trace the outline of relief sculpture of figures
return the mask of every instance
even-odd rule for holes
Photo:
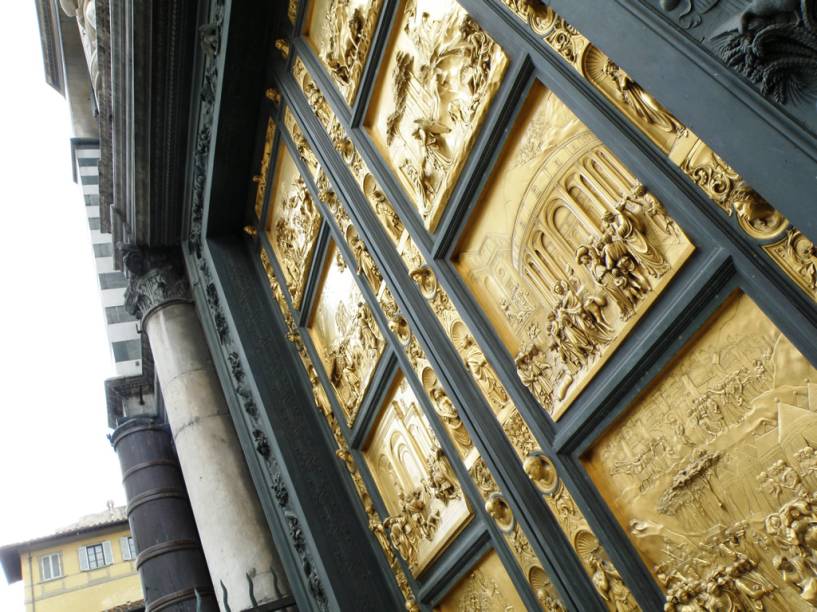
[[[380,356],[385,346],[384,340],[371,312],[355,282],[354,274],[346,265],[340,253],[333,243],[327,251],[325,266],[316,304],[308,326],[336,395],[349,423],[353,422]]]
[[[496,552],[492,551],[479,561],[477,565],[465,575],[443,599],[439,606],[434,608],[435,612],[520,612],[527,609],[515,590],[512,582]],[[560,606],[553,609],[560,610],[565,609]]]
[[[552,417],[559,418],[586,385],[693,251],[692,244],[658,199],[648,191],[553,94],[537,84],[532,91],[496,169],[455,255],[455,265],[513,356],[520,379]]]
[[[395,38],[394,51],[380,77],[386,81],[377,88],[385,93],[378,97],[366,121],[367,127],[429,229],[434,229],[476,133],[479,124],[499,84],[508,60],[497,44],[452,0],[406,0]]]
[[[718,311],[651,388],[639,397],[621,420],[605,433],[584,457],[589,474],[668,598],[665,610],[811,610],[817,605],[817,371],[745,294],[737,293]]]
[[[296,307],[300,305],[322,218],[312,200],[307,187],[288,151],[282,143],[279,147],[276,169],[272,183],[275,187],[270,202],[266,228],[271,243],[283,270],[286,283],[289,289]]]
[[[388,400],[382,409],[370,440],[363,453],[389,515],[384,526],[392,543],[416,575],[434,560],[472,516],[453,470],[415,396],[404,377],[400,374],[392,389]]]
[[[361,79],[367,55],[382,6],[382,0],[329,0],[327,7],[325,0],[312,10],[312,21],[307,32],[308,40],[312,44],[347,103],[352,104]]]

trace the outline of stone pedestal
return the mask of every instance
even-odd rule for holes
[[[143,332],[148,335],[157,374],[191,505],[214,587],[223,611],[225,591],[230,610],[251,609],[253,595],[258,604],[272,603],[289,595],[289,587],[260,507],[195,309],[189,298],[189,290],[179,259],[167,254],[130,253],[125,255],[125,264],[130,273],[126,304],[136,316],[141,316]]]

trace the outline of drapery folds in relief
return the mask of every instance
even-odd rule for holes
[[[353,272],[349,270],[335,245],[331,244],[327,250],[323,273],[317,296],[317,300],[310,317],[308,328],[349,425],[353,422],[385,345],[383,338],[370,310],[354,280]]]
[[[321,122],[376,213],[388,235],[392,239],[422,295],[426,299],[492,408],[527,471],[531,457],[541,455],[538,444],[454,305],[406,231],[388,202],[303,64],[297,57],[292,70],[316,116]],[[510,508],[502,502],[498,488],[484,462],[478,455],[451,400],[441,387],[434,371],[387,288],[379,282],[372,284],[380,306],[390,321],[389,326],[403,347],[436,412],[447,429],[481,494],[490,513],[504,507],[503,517],[507,518]],[[567,489],[562,485],[545,499],[571,543],[581,556],[583,565],[610,609],[634,609],[635,603],[621,580],[601,580],[594,577],[600,567],[614,571],[607,555],[596,539]],[[554,588],[537,558],[519,524],[513,521],[513,528],[503,533],[542,608],[549,611],[564,609]],[[322,175],[317,181],[322,199],[327,204],[343,235],[355,231],[343,206]],[[506,300],[502,307],[508,310],[511,302]],[[665,227],[672,228],[668,217],[664,222]],[[588,546],[589,535],[596,546]],[[597,559],[605,563],[590,566]],[[609,595],[612,587],[616,596]],[[536,483],[534,473],[529,474]]]
[[[535,83],[500,162],[456,252],[454,263],[515,359],[519,377],[548,413],[558,419],[607,359],[693,251],[692,244],[662,205],[554,95]]]
[[[268,119],[261,159],[258,174],[253,177],[253,182],[256,183],[256,193],[254,210],[257,217],[260,218],[263,211],[263,206],[267,188],[267,175],[271,159],[273,142],[275,134],[275,124],[272,119]]]
[[[278,148],[278,155],[273,181],[274,189],[267,214],[266,231],[283,271],[295,307],[300,308],[301,302],[321,223],[321,217],[311,198],[307,187],[285,145],[282,141]]]
[[[452,468],[405,378],[399,375],[377,421],[374,431],[363,452],[377,486],[390,515],[384,525],[392,543],[404,558],[415,575],[420,573],[464,526],[472,515]]]
[[[433,230],[453,188],[482,119],[499,85],[507,64],[507,58],[502,50],[475,21],[454,0],[405,0],[401,7],[401,16],[390,45],[385,66],[381,69],[375,95],[365,125],[381,153],[429,228]]]
[[[521,612],[527,608],[513,588],[512,583],[499,558],[494,550],[487,554],[460,580],[435,609],[435,612],[491,612],[495,611],[510,612]]]
[[[313,0],[310,4],[311,8],[306,33],[307,39],[343,96],[347,104],[352,104],[359,86],[368,53],[383,4],[382,0]]]
[[[583,457],[590,475],[667,596],[667,610],[806,610],[817,605],[817,371],[745,294],[734,294],[655,382]]]
[[[262,247],[260,254],[260,258],[271,289],[289,330],[289,338],[296,347],[312,387],[312,397],[315,407],[325,420],[337,446],[335,453],[339,460],[344,463],[367,517],[368,527],[381,549],[405,599],[405,612],[420,612],[417,602],[392,546],[386,534],[385,529],[347,441],[333,412],[323,386],[302,340],[269,258]]]
[[[687,128],[660,103],[584,36],[538,0],[502,0],[504,5],[528,24],[533,32],[558,53],[583,77],[611,102],[702,190],[705,195],[728,215],[736,217],[740,227],[753,239],[765,241],[775,238],[790,226],[788,220],[749,185],[701,139]],[[798,271],[817,265],[817,254],[804,247],[806,242],[798,241],[798,250],[786,248],[786,239],[782,238],[775,243],[760,245],[778,267],[795,282],[813,301],[817,302],[817,287]],[[689,0],[683,16],[695,20],[704,12],[700,7],[712,8],[711,0],[704,2]],[[800,2],[771,3],[769,7],[790,5],[792,12]],[[782,30],[767,32],[773,37],[781,37]],[[786,70],[787,62],[776,64],[775,69]],[[803,236],[796,228],[791,228],[790,235]],[[663,4],[675,8],[679,3],[674,0]],[[767,71],[757,70],[759,76],[771,74]],[[753,3],[744,9],[751,11]],[[751,68],[759,66],[750,62]]]

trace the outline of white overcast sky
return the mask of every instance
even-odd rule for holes
[[[107,499],[124,504],[118,460],[106,438],[107,426],[103,380],[116,374],[107,339],[85,209],[80,187],[73,183],[69,141],[71,134],[67,102],[46,84],[34,0],[5,1],[0,27],[0,139],[0,325],[0,379],[3,391],[0,427],[0,545],[45,535],[83,515],[104,510]],[[22,583],[7,586],[0,571],[0,612],[24,611]]]

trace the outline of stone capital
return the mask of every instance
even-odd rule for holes
[[[131,245],[122,245],[122,259],[128,281],[125,297],[125,308],[130,314],[144,322],[147,316],[159,308],[170,303],[191,302],[192,298],[180,248],[158,248],[148,249]]]

